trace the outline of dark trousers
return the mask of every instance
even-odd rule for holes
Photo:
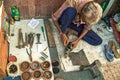
[[[78,31],[78,36],[77,34],[78,38],[80,36],[83,29],[84,29],[84,25],[86,24],[81,24],[78,28],[77,25],[73,24],[72,21],[73,21],[75,17],[77,12],[75,8],[69,7],[68,8],[64,10],[60,18],[59,19],[59,24],[61,25],[61,29],[63,33],[67,33],[67,28],[70,28],[76,31],[77,33]],[[92,45],[96,46],[101,44],[102,43],[102,39],[92,30],[89,30],[88,32],[82,39]]]

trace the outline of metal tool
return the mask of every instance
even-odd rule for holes
[[[18,46],[15,47],[19,48],[24,48],[24,44],[23,37],[22,29],[19,29],[18,38]]]
[[[27,46],[28,46],[28,35],[29,34],[25,33],[25,41],[24,45]]]
[[[32,51],[30,47],[29,49],[29,53],[27,48],[26,47],[26,51],[29,57],[29,59],[32,63]]]
[[[30,33],[29,35],[28,33],[28,43],[30,46],[30,48],[32,48],[34,40],[35,33],[34,35],[34,33]]]
[[[43,61],[45,61],[45,58],[41,56],[40,59]]]
[[[47,47],[42,51],[46,51],[48,47]]]
[[[41,44],[40,39],[40,33],[38,33],[36,34],[37,38],[37,43],[35,44]]]
[[[45,41],[45,35],[43,26],[41,26],[41,28],[43,35]]]
[[[37,50],[39,53],[39,46],[41,45],[40,38],[40,33],[38,33],[36,34],[37,38],[37,44],[36,42],[37,46]]]
[[[43,52],[41,52],[41,55],[45,58],[49,57]]]

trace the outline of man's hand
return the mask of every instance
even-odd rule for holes
[[[65,46],[67,46],[69,42],[69,38],[66,36],[67,35],[61,32],[60,35],[61,38],[64,45]]]
[[[77,45],[79,41],[80,40],[76,40],[72,42],[72,49],[74,49]]]
[[[73,20],[73,24],[77,25],[78,28],[81,24],[85,24],[86,23],[82,21],[82,19],[78,20]]]

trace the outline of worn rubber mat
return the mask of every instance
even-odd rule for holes
[[[70,60],[71,60],[73,65],[89,65],[88,59],[87,58],[85,54],[83,49],[82,49],[78,52],[72,52],[69,54]]]

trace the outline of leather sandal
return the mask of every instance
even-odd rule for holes
[[[120,58],[120,55],[117,50],[117,47],[114,41],[109,41],[108,43],[110,48],[113,52],[116,58]]]
[[[105,55],[106,59],[110,62],[114,60],[114,54],[107,44],[104,45],[105,50],[104,54],[105,52]]]

